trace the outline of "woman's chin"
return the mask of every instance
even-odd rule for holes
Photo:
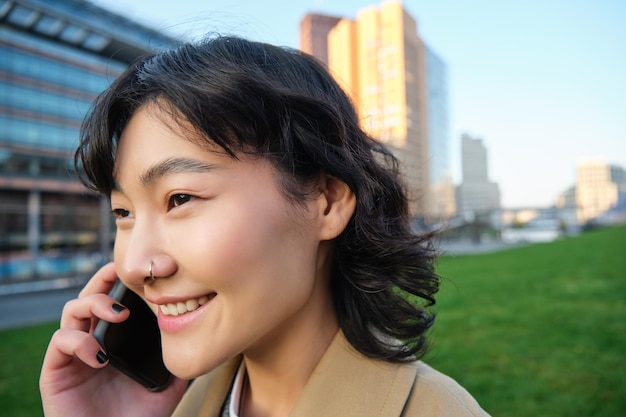
[[[168,370],[177,377],[188,380],[196,378],[209,372],[216,368],[226,361],[228,359],[221,360],[208,358],[196,355],[192,356],[171,354],[167,354],[164,350],[163,360]]]

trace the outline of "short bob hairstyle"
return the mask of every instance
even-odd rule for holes
[[[435,302],[433,296],[439,288],[439,279],[434,270],[434,254],[429,237],[412,231],[406,191],[401,180],[398,161],[386,147],[363,132],[350,100],[321,64],[314,58],[299,51],[232,37],[217,36],[142,59],[127,69],[95,102],[83,124],[75,160],[84,183],[93,190],[109,196],[114,185],[113,172],[117,144],[128,121],[137,109],[149,102],[162,106],[172,113],[182,125],[191,125],[196,133],[188,138],[199,144],[216,144],[234,159],[243,152],[250,152],[271,162],[278,172],[279,183],[286,197],[296,203],[308,197],[307,187],[322,175],[329,175],[346,183],[357,197],[356,210],[347,227],[334,241],[330,284],[339,324],[348,341],[364,355],[393,362],[411,361],[424,355],[427,346],[425,333],[433,323],[435,316],[426,309]]]

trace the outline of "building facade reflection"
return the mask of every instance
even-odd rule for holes
[[[88,274],[107,258],[113,237],[108,202],[87,191],[76,178],[73,165],[73,153],[77,144],[81,122],[91,103],[128,65],[140,56],[177,45],[177,40],[82,0],[58,0],[51,2],[40,0],[0,0],[0,283]]]

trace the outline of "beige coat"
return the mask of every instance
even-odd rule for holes
[[[355,416],[399,417],[488,416],[466,390],[453,380],[420,361],[406,364],[393,364],[364,357],[351,346],[340,330],[314,371],[291,412],[289,417],[318,417]],[[173,417],[219,417],[220,409],[229,391],[241,358],[235,358],[206,375],[197,378],[185,395],[174,413]]]

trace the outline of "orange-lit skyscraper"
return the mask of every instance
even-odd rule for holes
[[[454,215],[454,194],[450,176],[443,172],[434,172],[434,168],[447,171],[447,155],[439,155],[438,165],[431,164],[433,148],[447,153],[447,99],[445,63],[437,58],[432,67],[436,77],[428,77],[427,60],[429,56],[436,58],[435,54],[426,47],[418,35],[416,21],[406,11],[400,2],[390,1],[377,6],[366,7],[358,12],[356,19],[341,18],[327,33],[327,62],[331,72],[350,95],[358,111],[364,129],[374,137],[389,145],[402,162],[405,176],[411,192],[411,210],[414,216],[425,218],[445,218]],[[441,188],[432,181],[444,178],[449,182],[450,193],[438,193],[435,199],[432,190]],[[302,40],[302,50],[325,60],[315,51],[324,47],[321,42],[308,45]],[[430,106],[429,90],[438,93],[439,101]],[[432,88],[427,84],[431,80],[440,84],[440,88]],[[443,194],[448,201],[444,203],[440,201]],[[433,128],[428,124],[437,123],[439,128]],[[310,21],[308,14],[303,21]]]

